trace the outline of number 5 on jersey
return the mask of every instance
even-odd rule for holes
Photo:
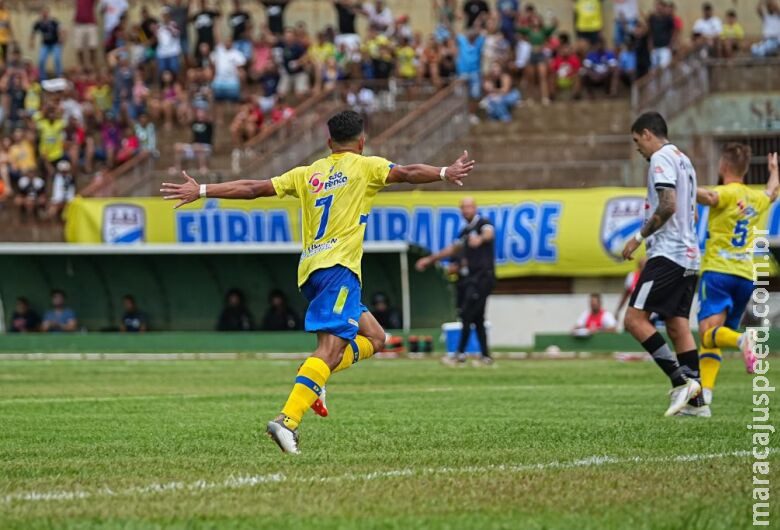
[[[315,237],[315,241],[321,239],[325,234],[328,225],[330,209],[332,204],[333,199],[333,195],[329,195],[327,196],[318,198],[315,202],[315,207],[323,207],[323,210],[319,227],[317,233]]]

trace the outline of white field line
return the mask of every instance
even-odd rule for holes
[[[194,492],[228,490],[256,487],[266,484],[285,483],[293,484],[368,481],[388,479],[399,477],[418,477],[448,475],[476,475],[496,472],[514,474],[538,471],[599,467],[607,465],[681,463],[750,456],[751,451],[734,451],[722,453],[681,455],[656,457],[616,457],[605,455],[597,455],[570,461],[556,461],[532,464],[509,464],[477,466],[425,468],[407,468],[377,471],[368,473],[350,473],[339,475],[316,477],[289,477],[281,473],[261,475],[231,476],[222,481],[213,481],[199,480],[192,482],[177,481],[114,489],[108,487],[92,490],[69,490],[31,491],[8,494],[1,498],[3,503],[21,502],[62,501],[96,498],[160,494],[170,492]]]
[[[94,402],[139,401],[152,400],[224,399],[245,398],[253,399],[276,394],[283,395],[290,388],[279,386],[280,390],[269,390],[265,391],[249,390],[245,393],[189,394],[164,394],[109,396],[80,396],[68,397],[64,396],[0,398],[0,406],[11,405]],[[396,394],[419,393],[436,393],[461,392],[483,388],[483,385],[469,385],[463,384],[456,387],[450,386],[440,386],[418,387],[414,386],[402,387],[395,386],[375,388],[371,389],[339,387],[338,395],[346,395],[384,394],[391,393]],[[542,390],[549,390],[550,385],[518,385],[496,385],[490,387],[492,391]],[[576,386],[577,389],[600,389],[625,386],[621,384],[585,384]],[[658,386],[655,382],[633,384],[632,388]]]

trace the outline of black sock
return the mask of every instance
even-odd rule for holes
[[[660,333],[656,332],[641,344],[653,358],[656,363],[670,379],[673,386],[674,387],[686,384],[686,378],[682,368]],[[698,366],[698,358],[697,360],[697,368]]]
[[[486,330],[484,323],[484,318],[475,322],[475,326],[481,353],[485,357],[490,357],[490,353],[488,347],[487,337]]]
[[[678,360],[686,376],[686,377],[700,381],[699,355],[697,350],[692,350],[678,354]],[[705,405],[703,394],[700,392],[697,396],[689,400],[688,404],[695,407],[700,407]]]

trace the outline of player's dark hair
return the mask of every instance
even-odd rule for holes
[[[350,110],[346,110],[339,113],[330,118],[327,123],[330,136],[333,141],[340,144],[347,143],[358,139],[363,132],[364,128],[364,122],[362,117],[356,112]]]
[[[50,290],[50,296],[59,295],[65,297],[65,292],[61,289],[57,288]]]
[[[22,296],[21,296],[17,298],[17,302],[29,307],[30,305],[29,301],[26,297]]]
[[[659,138],[668,138],[668,130],[666,122],[660,113],[651,111],[644,113],[638,117],[631,127],[631,132],[634,133],[641,134],[643,130],[648,130]]]
[[[738,176],[743,177],[746,175],[749,169],[752,153],[751,147],[745,144],[733,143],[728,143],[722,150],[722,157],[731,170]]]

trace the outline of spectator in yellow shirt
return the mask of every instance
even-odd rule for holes
[[[743,26],[738,22],[736,12],[734,9],[727,11],[721,34],[720,45],[720,55],[724,57],[729,57],[740,50],[745,36]]]
[[[585,40],[588,44],[587,49],[596,44],[601,36],[601,32],[603,28],[602,0],[574,0],[574,8],[575,28],[578,40]]]
[[[401,39],[399,48],[396,50],[397,68],[397,73],[400,78],[405,79],[415,79],[418,75],[418,71],[416,57],[416,53],[413,47],[409,43],[409,39],[405,37]]]
[[[15,183],[22,175],[29,171],[34,171],[37,167],[35,152],[33,144],[25,134],[25,130],[21,128],[17,128],[13,134],[13,142],[8,151],[8,159],[10,167],[10,176]]]
[[[10,12],[6,9],[4,0],[0,0],[0,56],[2,59],[2,64],[5,65],[7,61],[8,50],[9,46],[13,40],[13,33],[11,23],[11,17]]]
[[[54,165],[65,156],[65,131],[66,123],[62,118],[57,116],[55,107],[51,105],[47,105],[44,109],[42,115],[37,120],[36,126],[38,131],[39,141],[38,149],[39,154],[47,169],[47,173],[51,176],[54,172]]]

